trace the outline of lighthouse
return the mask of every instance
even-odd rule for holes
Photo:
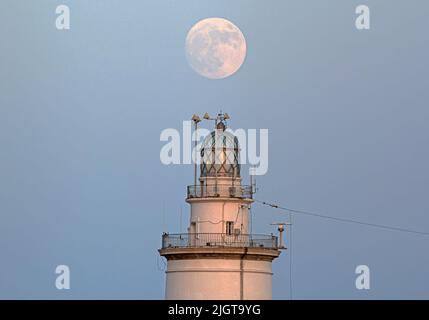
[[[170,299],[257,300],[272,299],[272,261],[280,255],[280,247],[277,236],[271,235],[252,234],[250,230],[250,209],[253,202],[254,186],[242,184],[239,139],[226,128],[227,114],[220,113],[213,120],[206,112],[204,119],[214,121],[214,130],[204,138],[199,151],[199,174],[195,171],[194,183],[187,187],[186,201],[190,206],[190,217],[187,233],[176,234],[167,232],[162,235],[162,246],[158,253],[167,259],[165,298]],[[196,127],[201,118],[194,115],[192,119]]]

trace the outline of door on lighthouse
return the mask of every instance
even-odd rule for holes
[[[234,244],[235,241],[234,236],[234,222],[232,221],[226,221],[225,227],[226,225],[225,236],[225,244],[229,246],[235,245]]]
[[[226,234],[229,235],[233,235],[234,231],[234,222],[232,221],[227,221],[226,224]]]
[[[197,223],[194,221],[193,220],[190,224],[190,227],[188,228],[189,238],[188,240],[191,246],[196,246],[197,244],[198,235],[197,232]]]

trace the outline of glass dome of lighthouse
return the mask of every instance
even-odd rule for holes
[[[223,121],[219,121],[216,126],[216,130],[212,132],[205,138],[201,147],[201,154],[200,177],[240,177],[240,168],[239,155],[240,151],[238,138],[228,131],[225,131],[226,127]]]

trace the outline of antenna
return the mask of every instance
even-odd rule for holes
[[[198,136],[197,138],[198,130],[198,123],[202,121],[201,120],[199,116],[195,114],[194,114],[191,119],[194,123],[195,141],[194,150],[195,154],[194,165],[194,191],[196,195],[197,190],[195,189],[197,189],[196,184],[197,186],[197,154]]]
[[[182,206],[178,207],[180,208],[180,215],[179,217],[180,221],[179,228],[181,234],[182,232]]]
[[[276,223],[272,223],[269,225],[276,225],[278,226],[279,236],[279,249],[286,249],[286,248],[283,242],[283,233],[285,229],[284,227],[290,225],[292,225],[292,223],[288,222],[278,222]]]
[[[249,169],[249,176],[250,180],[251,194],[253,199],[253,194],[256,193],[256,179],[254,178],[255,174],[255,168],[252,164]]]

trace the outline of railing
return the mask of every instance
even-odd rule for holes
[[[162,237],[162,248],[184,248],[207,247],[227,247],[250,248],[259,248],[278,249],[278,241],[277,236],[272,235],[244,234],[232,234],[232,235],[221,233],[199,233],[177,234],[171,234],[165,233]]]
[[[247,199],[252,199],[252,187],[247,185],[239,185],[235,186],[227,185],[192,185],[187,187],[187,198],[193,198],[216,197],[225,197]]]

